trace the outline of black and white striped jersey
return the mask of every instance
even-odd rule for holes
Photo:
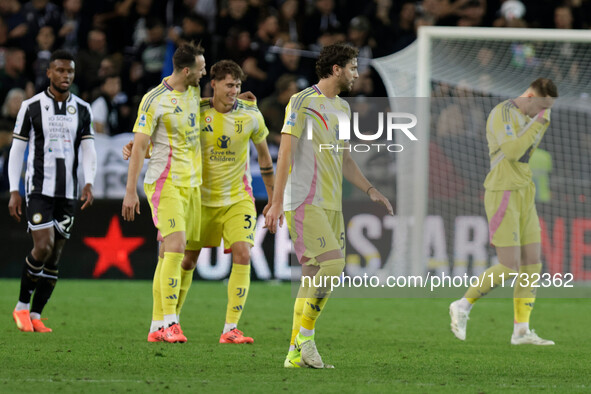
[[[77,171],[79,160],[79,147],[83,139],[94,138],[94,131],[92,125],[92,115],[90,105],[75,95],[71,93],[66,101],[62,102],[56,101],[52,93],[47,89],[22,103],[15,125],[14,138],[28,142],[29,152],[25,180],[25,188],[26,194],[40,194],[51,197],[58,197],[76,199],[78,194],[77,177]]]

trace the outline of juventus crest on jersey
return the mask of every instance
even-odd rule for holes
[[[28,142],[29,152],[25,182],[26,194],[41,194],[51,197],[76,199],[78,194],[77,179],[77,171],[79,159],[79,147],[83,139],[94,138],[94,131],[92,127],[92,116],[89,104],[71,93],[66,101],[62,102],[56,101],[50,91],[46,90],[23,102],[15,123],[14,138]]]

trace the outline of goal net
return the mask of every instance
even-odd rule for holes
[[[536,201],[542,232],[542,258],[545,273],[572,273],[577,281],[591,280],[591,98],[591,69],[587,66],[591,59],[591,32],[557,30],[425,27],[419,30],[419,38],[414,44],[395,54],[374,60],[373,65],[381,76],[392,102],[401,97],[424,97],[423,105],[430,120],[417,130],[420,143],[412,146],[412,154],[396,156],[397,215],[405,225],[403,235],[393,238],[392,252],[383,261],[386,272],[398,274],[478,274],[495,262],[495,251],[489,244],[488,226],[483,201],[483,181],[489,169],[489,162],[485,126],[488,114],[494,106],[505,99],[519,97],[537,77],[552,78],[558,87],[560,97],[553,107],[550,127],[530,163],[537,188]]]

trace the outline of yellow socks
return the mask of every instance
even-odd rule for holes
[[[226,316],[226,324],[237,324],[240,318],[247,298],[250,282],[250,272],[251,268],[250,265],[237,264],[233,263],[231,272],[228,283],[228,300]]]
[[[465,297],[470,304],[474,304],[478,299],[487,294],[495,287],[502,283],[502,280],[512,279],[515,276],[510,276],[510,273],[515,273],[515,271],[501,264],[495,264],[479,276],[479,280],[480,286],[476,287],[471,287],[466,291]]]
[[[312,282],[312,286],[308,288],[307,295],[303,309],[303,314],[301,320],[301,326],[300,331],[302,335],[308,337],[313,335],[316,320],[321,313],[331,293],[331,278],[340,276],[343,271],[345,265],[345,261],[342,257],[341,259],[328,260],[320,263],[320,268],[316,274]],[[314,282],[319,286],[314,286]],[[321,286],[325,284],[327,286]]]
[[[152,321],[164,321],[163,315],[161,294],[160,277],[161,270],[163,258],[158,257],[158,262],[154,273],[153,284],[153,308]]]
[[[184,255],[183,253],[165,252],[160,273],[161,299],[165,323],[168,324],[173,315],[176,322],[176,311],[180,292],[181,270],[181,265]]]
[[[520,267],[519,274],[519,279],[516,281],[514,289],[514,317],[515,323],[529,323],[530,316],[535,302],[536,294],[536,288],[531,286],[536,278],[532,278],[532,274],[540,274],[543,265],[539,262],[538,264],[526,265]]]
[[[293,321],[292,326],[292,330],[290,342],[290,346],[294,346],[295,338],[299,332],[302,318],[303,310],[305,303],[305,298],[296,298],[294,305]],[[301,286],[300,289],[301,291]]]
[[[178,302],[176,309],[177,316],[180,316],[181,310],[187,296],[189,290],[191,286],[193,278],[194,268],[189,270],[184,270],[181,265],[181,275],[180,288]]]

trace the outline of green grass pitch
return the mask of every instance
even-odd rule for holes
[[[541,336],[555,340],[556,347],[510,346],[509,342],[512,329],[512,301],[508,299],[487,299],[480,301],[471,314],[466,342],[457,341],[449,331],[448,299],[331,299],[317,326],[317,345],[325,361],[336,365],[334,370],[289,370],[283,368],[291,327],[293,301],[289,284],[253,283],[240,327],[246,334],[255,338],[254,345],[223,345],[217,344],[225,316],[226,290],[224,283],[194,281],[180,320],[189,342],[185,344],[146,343],[151,311],[151,283],[145,281],[61,280],[44,314],[49,320],[45,323],[55,331],[49,334],[19,332],[10,315],[18,295],[19,280],[0,280],[0,328],[4,334],[0,340],[0,392],[60,392],[282,392],[489,392],[588,392],[591,388],[590,299],[540,299],[532,316],[532,326]]]

